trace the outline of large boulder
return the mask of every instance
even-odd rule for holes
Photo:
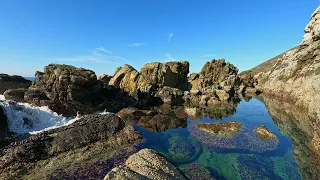
[[[3,94],[6,90],[11,89],[24,88],[28,88],[31,84],[32,82],[20,76],[16,76],[16,75],[11,76],[6,74],[0,74],[0,94]]]
[[[40,134],[33,135],[23,141],[14,143],[0,150],[0,175],[5,179],[14,177],[17,178],[21,176],[27,175],[43,163],[43,161],[52,163],[63,157],[63,161],[56,165],[54,164],[50,165],[49,169],[55,168],[59,169],[63,166],[68,166],[68,163],[79,162],[82,160],[87,163],[85,158],[87,155],[81,153],[81,151],[86,151],[91,148],[98,150],[94,147],[104,145],[99,148],[108,148],[106,151],[111,153],[113,149],[120,149],[127,145],[131,145],[136,142],[141,140],[141,135],[130,125],[125,125],[124,121],[115,114],[111,113],[108,113],[103,115],[87,115],[68,126],[58,128],[39,133]],[[69,162],[69,156],[74,157],[72,156],[76,155],[71,162]],[[44,172],[49,171],[47,168]],[[44,174],[38,173],[39,176]],[[90,151],[91,155],[94,153]]]
[[[6,99],[11,100],[18,102],[23,102],[24,100],[24,95],[27,90],[26,88],[21,88],[17,89],[9,89],[4,92],[4,95]]]
[[[156,152],[156,151],[148,149],[142,149],[137,153],[129,157],[125,164],[125,168],[124,166],[120,166],[112,170],[106,175],[105,180],[118,179],[118,180],[123,179],[151,179],[158,180],[169,179],[173,179],[182,180],[187,178],[182,174],[178,168],[173,165],[161,155]]]

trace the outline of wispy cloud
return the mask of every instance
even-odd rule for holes
[[[132,44],[127,44],[129,48],[130,47],[138,47],[147,45],[147,43],[130,43]]]
[[[175,58],[173,58],[171,54],[165,54],[165,59],[162,61],[164,62],[177,61]]]
[[[171,42],[172,37],[173,39],[174,33],[169,33],[168,36],[168,42]]]
[[[101,46],[102,47],[94,48],[95,49],[91,50],[91,53],[87,55],[80,55],[71,57],[55,58],[49,58],[48,60],[52,61],[65,62],[78,62],[97,63],[107,64],[116,63],[131,63],[130,61],[122,57],[115,55],[110,51]]]

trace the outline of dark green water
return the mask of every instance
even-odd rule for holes
[[[161,153],[194,179],[209,179],[213,177],[217,179],[292,179],[296,180],[301,179],[297,163],[294,158],[293,148],[292,143],[289,137],[281,133],[269,114],[265,104],[257,99],[253,98],[249,102],[241,101],[233,115],[227,117],[223,117],[222,120],[212,119],[208,117],[204,117],[197,120],[192,120],[188,118],[187,128],[169,129],[164,132],[151,132],[137,125],[136,128],[142,134],[145,139],[145,147],[153,149]],[[242,126],[240,132],[232,136],[213,136],[198,129],[196,124],[207,123],[214,123],[227,122],[233,120],[242,122]],[[266,141],[260,140],[253,130],[260,125],[266,125],[279,139]]]

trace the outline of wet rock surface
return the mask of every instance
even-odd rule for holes
[[[242,125],[242,123],[240,122],[234,121],[230,121],[230,122],[215,124],[197,124],[198,128],[213,135],[231,136],[239,132]]]
[[[0,164],[1,168],[0,173],[2,177],[11,177],[28,175],[28,171],[32,171],[36,167],[39,162],[40,164],[44,161],[53,161],[57,158],[68,154],[72,157],[70,154],[77,154],[76,151],[82,151],[94,144],[104,143],[104,150],[107,147],[116,149],[118,147],[131,145],[141,139],[141,135],[130,126],[125,124],[118,116],[112,113],[110,113],[103,115],[87,115],[68,126],[58,128],[43,132],[39,134],[33,135],[23,141],[14,143],[0,150],[1,159]],[[28,168],[27,172],[22,172],[20,168],[25,167],[27,163]]]
[[[31,85],[31,81],[25,79],[25,78],[16,75],[12,76],[5,74],[0,74],[0,94],[3,94],[6,90],[11,89],[23,88],[27,88]]]
[[[165,131],[170,128],[183,128],[187,126],[187,122],[186,118],[179,118],[175,116],[163,114],[158,114],[154,116],[145,116],[140,118],[138,122],[138,125],[142,126],[144,128],[149,130],[153,132],[160,132]]]
[[[129,157],[124,166],[126,167],[122,166],[115,168],[110,172],[107,175],[104,179],[106,180],[111,179],[126,179],[130,177],[133,179],[153,179],[157,180],[168,179],[186,179],[184,175],[180,172],[181,171],[169,162],[161,155],[156,152],[156,151],[148,149],[144,149]]]
[[[265,140],[272,140],[277,138],[277,136],[270,130],[266,127],[266,126],[262,125],[258,127],[254,130],[256,132],[260,139]]]

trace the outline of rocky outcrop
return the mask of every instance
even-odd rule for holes
[[[68,158],[65,154],[69,154],[69,156],[74,156],[79,150],[90,147],[94,149],[97,143],[99,144],[103,144],[103,148],[109,147],[109,149],[116,149],[121,146],[133,144],[141,139],[141,135],[129,125],[125,125],[124,121],[115,114],[111,113],[108,113],[104,115],[87,115],[68,126],[58,128],[43,132],[32,136],[23,141],[14,143],[0,150],[0,165],[1,169],[0,171],[1,177],[8,178],[13,177],[17,178],[21,176],[27,175],[45,161],[50,161],[54,162],[59,157],[65,157],[64,163],[66,163]],[[60,168],[53,165],[48,169],[56,168]],[[59,162],[60,166],[66,166],[66,164]],[[73,161],[79,161],[76,157]],[[24,171],[20,168],[23,167]],[[81,156],[87,156],[78,154]]]
[[[265,140],[270,140],[277,139],[277,136],[270,130],[266,127],[266,126],[262,125],[258,127],[254,130],[256,132],[260,139]]]
[[[320,83],[319,85],[320,77],[320,40],[319,36],[320,32],[320,7],[318,7],[311,17],[310,22],[305,29],[305,35],[301,44],[296,48],[287,52],[277,60],[277,62],[270,71],[262,73],[256,75],[259,84],[262,88],[265,96],[273,97],[287,101],[291,101],[295,105],[301,108],[308,110],[309,114],[318,118],[320,118]]]
[[[12,76],[5,74],[0,74],[0,94],[3,94],[6,90],[11,89],[23,88],[27,88],[31,85],[31,81],[27,80],[20,76],[15,76],[17,75]]]
[[[155,62],[146,64],[142,67],[140,73],[131,66],[126,64],[122,67],[117,69],[113,76],[109,82],[109,85],[122,89],[127,92],[132,96],[136,98],[140,102],[148,98],[148,101],[144,104],[149,104],[154,99],[152,99],[159,90],[158,96],[165,101],[165,103],[171,102],[171,98],[168,96],[175,96],[175,89],[185,89],[187,80],[187,75],[189,72],[189,62],[169,62],[164,64]],[[169,97],[170,101],[167,101]],[[160,90],[157,89],[160,88]]]
[[[105,180],[118,179],[118,180],[123,179],[152,179],[156,180],[171,179],[177,179],[181,180],[186,179],[184,175],[180,172],[180,170],[169,162],[161,155],[160,155],[155,151],[148,149],[144,149],[129,157],[127,161],[125,162],[125,166],[120,166],[112,170],[106,175]]]
[[[234,121],[230,121],[230,122],[215,124],[198,124],[198,128],[213,135],[231,136],[239,132],[242,125],[242,123],[240,122]]]
[[[39,106],[47,106],[52,110],[58,113],[67,116],[74,116],[78,113],[83,114],[87,114],[106,109],[111,112],[115,112],[126,106],[135,105],[135,100],[119,89],[112,87],[108,87],[104,88],[103,81],[98,81],[94,72],[90,70],[75,67],[67,65],[50,64],[44,68],[44,72],[36,72],[36,79],[28,90],[22,89],[6,90],[5,97],[9,100],[22,101]]]

